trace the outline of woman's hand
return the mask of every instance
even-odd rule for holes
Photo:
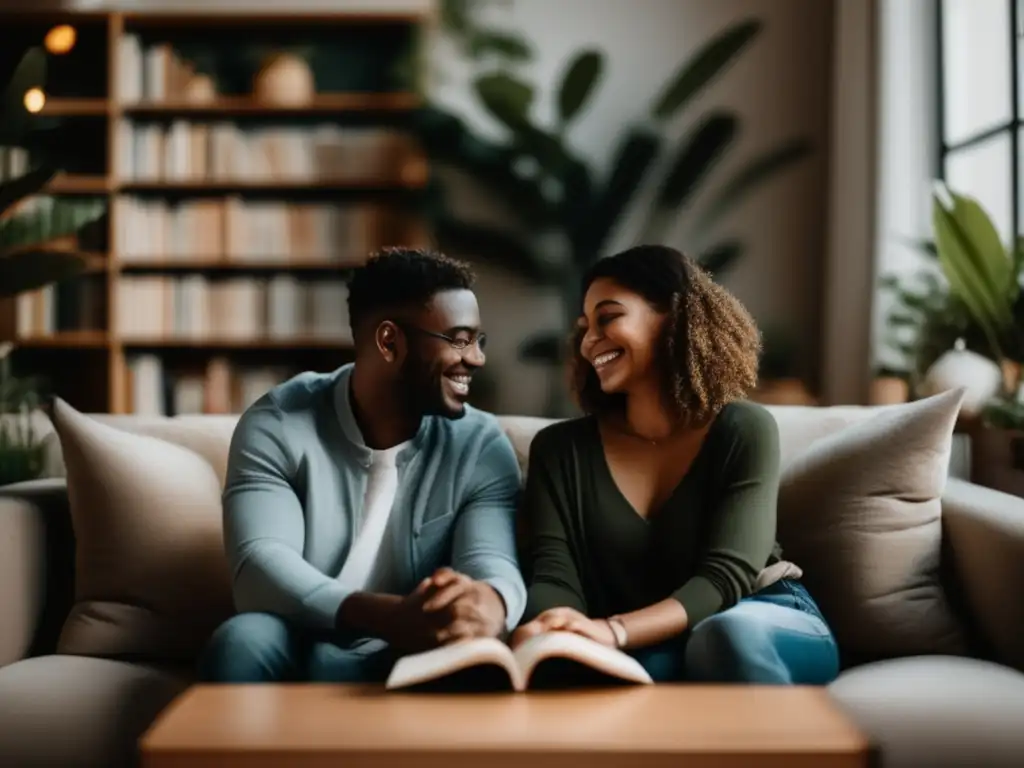
[[[612,648],[616,647],[616,637],[608,623],[603,620],[593,620],[576,610],[568,607],[559,607],[545,611],[529,622],[516,629],[508,642],[513,649],[526,640],[542,633],[554,631],[572,632]]]

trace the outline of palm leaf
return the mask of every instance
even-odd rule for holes
[[[526,61],[532,57],[533,52],[528,42],[521,37],[491,30],[473,32],[468,39],[468,48],[472,57],[479,57],[489,54],[497,55],[509,61]]]
[[[1003,294],[1012,280],[1012,260],[1008,257],[994,224],[976,200],[950,191],[950,196],[954,203],[952,218],[965,240],[970,246],[963,251],[967,257],[971,259],[971,266],[994,297]]]
[[[448,216],[443,216],[434,222],[435,234],[442,250],[453,253],[463,253],[484,261],[494,261],[510,271],[531,282],[545,284],[551,279],[550,270],[537,253],[513,233],[486,225],[461,221]]]
[[[664,238],[669,222],[686,203],[701,181],[707,176],[714,164],[721,156],[736,134],[738,122],[734,115],[718,111],[706,117],[680,147],[656,195],[644,232],[647,239],[652,242],[661,242]]]
[[[998,300],[989,292],[987,286],[971,265],[977,261],[968,254],[972,246],[953,215],[936,196],[933,203],[933,223],[940,263],[953,292],[967,307],[970,314],[982,329],[993,353],[1001,358],[1001,351],[998,341],[999,327],[1004,322],[997,304]]]
[[[702,268],[710,274],[713,278],[717,279],[724,275],[741,257],[745,249],[741,242],[733,240],[723,242],[704,250],[701,254],[698,262]]]
[[[439,16],[442,26],[456,34],[464,34],[469,28],[470,23],[469,14],[470,0],[441,0],[439,4]]]
[[[449,166],[457,169],[477,181],[524,221],[531,228],[547,227],[554,219],[556,213],[540,193],[538,181],[514,172],[517,150],[485,139],[470,131],[462,120],[440,109],[431,108],[418,111],[414,118],[414,126],[420,143],[434,166]]]
[[[569,65],[559,88],[558,97],[559,121],[563,127],[576,117],[591,95],[603,72],[604,59],[600,52],[593,50],[587,50],[579,52]]]
[[[573,249],[577,259],[588,261],[600,253],[608,237],[633,198],[643,179],[658,156],[662,145],[662,140],[656,133],[644,128],[633,128],[622,139],[616,149],[608,179],[596,194],[587,225],[572,233]]]
[[[0,217],[21,200],[42,190],[57,172],[56,168],[44,165],[30,171],[26,174],[12,180],[0,184]]]
[[[757,156],[726,181],[698,218],[696,235],[698,239],[711,230],[724,214],[762,184],[787,167],[801,159],[810,151],[810,144],[802,139],[795,139]]]
[[[25,248],[0,257],[0,299],[37,289],[74,276],[85,270],[89,265],[89,261],[81,254],[73,251],[49,250],[42,248]]]
[[[489,113],[500,122],[514,132],[520,130],[527,122],[527,116],[534,98],[534,90],[533,86],[518,79],[507,73],[499,72],[482,75],[476,78],[473,86],[480,100]]]
[[[733,26],[711,40],[691,58],[685,62],[666,85],[651,109],[651,115],[657,120],[668,120],[680,110],[715,77],[725,70],[759,32],[762,23],[754,18]]]

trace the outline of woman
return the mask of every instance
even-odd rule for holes
[[[527,612],[511,644],[548,630],[571,631],[634,655],[656,680],[786,684],[827,684],[838,672],[837,644],[815,603],[799,581],[800,569],[782,560],[775,538],[779,467],[779,432],[769,411],[743,399],[756,384],[760,334],[744,307],[683,254],[663,246],[641,246],[597,262],[585,279],[583,313],[574,342],[574,389],[586,416],[545,427],[532,442],[524,502],[530,525],[531,572]]]

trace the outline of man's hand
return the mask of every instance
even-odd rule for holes
[[[437,634],[437,643],[444,644],[480,637],[496,637],[504,630],[506,616],[506,608],[503,600],[494,588],[484,582],[474,580],[449,568],[441,568],[429,580],[429,589],[431,593],[422,606],[423,613],[435,621],[440,620],[441,628]]]
[[[344,601],[338,612],[337,625],[339,630],[354,630],[382,638],[398,650],[406,652],[419,652],[439,645],[438,636],[445,626],[444,617],[426,613],[423,609],[424,603],[435,591],[429,578],[423,580],[411,594],[405,596],[371,593],[355,593]]]
[[[610,625],[605,620],[593,620],[572,608],[559,607],[545,611],[529,622],[517,628],[510,638],[510,645],[513,649],[529,638],[546,632],[563,631],[575,633],[612,648],[616,647],[616,637]]]

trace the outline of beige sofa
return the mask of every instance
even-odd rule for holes
[[[962,655],[932,654],[873,661],[848,667],[830,688],[837,699],[881,746],[884,766],[1024,766],[1024,642],[1024,500],[950,478],[941,497],[942,579],[960,624],[972,640],[972,652]],[[191,671],[187,662],[136,662],[54,652],[74,596],[75,548],[59,442],[51,438],[50,478],[0,489],[0,765],[21,768],[40,766],[122,766],[136,761],[135,741],[162,708],[189,684]],[[102,415],[96,420],[133,433],[161,435],[188,446],[194,432],[206,456],[214,444],[225,448],[235,417],[192,417],[174,420],[175,428],[168,430],[170,420]],[[837,430],[867,409],[771,408],[780,425],[786,462],[800,447]],[[506,418],[502,421],[523,460],[531,438],[546,421],[529,418]]]

